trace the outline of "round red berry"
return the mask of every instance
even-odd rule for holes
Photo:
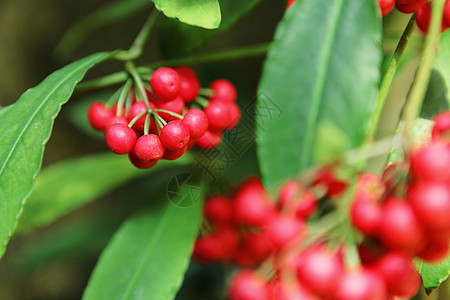
[[[130,122],[141,113],[148,111],[148,107],[144,101],[140,101],[135,103],[131,106],[131,107],[128,113],[128,118],[129,122]],[[139,117],[133,125],[132,128],[139,131],[144,131],[145,124],[146,118],[148,114],[146,113]],[[156,108],[156,106],[152,103],[150,101],[149,105],[151,110]],[[151,127],[153,122],[154,124],[154,121],[152,117],[150,120],[150,125]]]
[[[222,224],[231,223],[233,216],[233,209],[231,201],[223,196],[216,196],[208,197],[205,202],[203,209],[203,214],[206,218],[215,223]]]
[[[121,116],[112,116],[106,121],[104,126],[106,131],[110,126],[111,126],[115,124],[121,124],[128,125],[128,121],[125,117]]]
[[[236,127],[240,120],[241,116],[241,114],[240,109],[238,105],[234,103],[230,103],[228,108],[229,110],[229,123],[225,129],[226,130],[231,130]]]
[[[153,167],[158,161],[159,160],[147,161],[149,162],[144,162],[137,157],[134,152],[135,151],[131,151],[128,155],[130,162],[136,167],[140,169],[147,169]]]
[[[270,299],[266,283],[257,273],[250,271],[241,271],[231,279],[229,294],[230,300],[268,300]]]
[[[222,139],[222,133],[218,132],[207,130],[200,138],[196,139],[196,143],[200,148],[208,150],[212,149],[216,147],[221,143]]]
[[[210,235],[204,237],[198,238],[195,243],[193,253],[193,257],[199,262],[205,264],[220,259],[224,254],[224,250],[221,242],[219,237],[215,235]]]
[[[225,79],[219,79],[214,81],[210,84],[209,88],[213,90],[214,94],[214,95],[209,98],[211,101],[218,100],[226,102],[233,102],[236,100],[237,94],[236,90],[233,84],[229,81]]]
[[[305,224],[301,221],[297,219],[292,217],[282,216],[275,216],[267,223],[266,228],[266,235],[272,243],[276,249],[280,249],[286,246],[290,243],[294,241],[300,241],[303,237],[302,235],[305,229]]]
[[[177,121],[172,121],[166,124],[161,130],[160,136],[162,144],[164,145],[164,147],[170,150],[179,150],[187,147],[190,137],[189,128],[180,121],[182,120],[175,120]]]
[[[382,300],[386,299],[387,293],[386,285],[381,276],[377,272],[362,268],[363,269],[358,269],[347,272],[341,275],[336,294],[336,300]]]
[[[432,137],[437,140],[441,139],[449,141],[450,139],[450,111],[444,111],[439,114],[433,118],[434,124],[432,131]],[[449,18],[450,16],[450,1],[446,1],[446,6],[448,2],[449,10]]]
[[[105,103],[101,102],[102,101],[98,101],[93,103],[89,106],[87,113],[87,117],[90,124],[94,129],[101,131],[105,130],[105,123],[113,116],[113,112],[109,109],[105,107]]]
[[[159,109],[166,110],[177,114],[182,115],[185,107],[184,100],[179,96],[174,99],[169,101],[162,101],[158,99],[155,100],[155,104],[158,110]],[[179,118],[175,116],[171,116],[169,113],[161,112],[157,112],[158,116],[159,115],[166,121],[178,120]]]
[[[394,7],[396,1],[394,0],[378,0],[378,4],[380,8],[382,15],[383,16],[384,16],[390,13]]]
[[[180,77],[178,73],[173,68],[163,67],[156,70],[152,75],[150,79],[150,85],[155,96],[164,101],[169,101],[175,98],[179,94],[181,83]]]
[[[134,149],[134,152],[139,159],[145,162],[148,162],[154,160],[158,160],[162,158],[164,154],[165,149],[160,140],[160,136],[153,134],[144,135],[137,139]]]
[[[351,206],[350,214],[353,225],[360,231],[366,235],[374,235],[377,231],[383,219],[381,208],[375,203],[371,201],[366,201],[359,199],[355,199]]]
[[[189,129],[191,138],[194,139],[200,138],[206,131],[208,128],[208,120],[205,114],[201,110],[197,109],[193,108],[195,109],[189,109],[184,116],[182,121]]]
[[[396,0],[396,2],[395,7],[401,12],[402,12],[406,14],[410,14],[416,12],[425,4],[427,0]]]
[[[105,139],[107,144],[111,151],[117,154],[126,154],[130,152],[133,148],[136,142],[137,136],[133,129],[129,128],[127,125],[121,124],[115,124],[108,128],[105,135]]]
[[[229,103],[221,101],[212,101],[204,108],[204,112],[208,120],[209,129],[213,131],[222,131],[230,125],[230,114]]]
[[[165,151],[163,158],[167,160],[174,160],[179,158],[186,152],[187,148],[187,146],[186,146],[183,148],[175,150],[171,150],[166,148]]]
[[[411,172],[415,178],[421,181],[429,181],[450,183],[450,167],[450,149],[447,144],[435,141],[415,150],[410,157],[410,166]]]
[[[180,90],[179,94],[185,103],[192,102],[197,97],[200,89],[200,84],[195,73],[190,67],[180,66],[175,68],[180,76]]]

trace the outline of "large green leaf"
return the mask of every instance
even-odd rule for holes
[[[172,203],[167,201],[162,209],[153,209],[129,219],[118,231],[102,254],[85,291],[83,300],[118,300],[132,299],[136,300],[145,299],[164,300],[173,299],[182,282],[183,277],[188,265],[201,217],[201,213],[203,190],[201,186],[191,186],[184,183],[178,191],[176,198]],[[188,196],[193,206],[184,208],[174,205]]]
[[[0,147],[0,209],[1,213],[0,222],[0,257],[4,252],[7,244],[14,231],[25,201],[30,194],[34,184],[34,180],[41,166],[44,147],[50,136],[54,120],[64,103],[68,101],[76,84],[82,79],[84,75],[91,67],[107,58],[110,53],[99,53],[73,63],[51,74],[37,86],[25,92],[16,103],[8,107],[2,112],[0,122],[0,132],[2,132],[2,143]]]
[[[168,18],[175,18],[184,23],[195,26],[211,29],[218,28],[221,22],[221,12],[218,0],[153,0],[157,9],[163,12]]]
[[[446,259],[439,263],[430,264],[426,263],[421,260],[418,264],[418,270],[422,276],[423,284],[425,288],[427,294],[430,294],[433,290],[437,288],[449,277],[450,273],[450,255]]]
[[[279,25],[264,66],[262,79],[259,86],[258,105],[256,114],[258,154],[264,182],[268,188],[274,189],[287,178],[295,176],[303,169],[315,163],[313,153],[317,129],[325,122],[346,136],[349,147],[357,147],[362,144],[367,128],[369,117],[375,104],[380,74],[381,54],[381,20],[375,1],[345,0],[298,0],[287,13]],[[327,146],[322,141],[321,146]]]
[[[75,48],[81,44],[86,37],[94,31],[106,26],[123,21],[143,11],[147,5],[149,9],[151,6],[148,0],[119,0],[107,4],[99,9],[88,14],[76,22],[66,30],[55,49],[56,54],[64,58],[68,56]]]
[[[435,60],[428,88],[421,111],[421,117],[431,119],[435,115],[441,111],[448,110],[450,106],[450,32],[447,31],[442,34],[440,38],[440,48]]]
[[[37,178],[34,189],[24,208],[24,211],[19,221],[18,232],[24,233],[36,228],[50,223],[62,216],[74,210],[121,185],[126,183],[133,179],[161,169],[169,165],[178,165],[187,164],[190,159],[188,155],[182,157],[174,162],[164,161],[159,162],[156,166],[148,170],[141,170],[134,167],[129,161],[127,157],[115,155],[111,153],[97,154],[80,158],[72,159],[56,164],[44,169]]]
[[[159,35],[159,41],[165,55],[168,56],[175,56],[189,52],[202,45],[215,36],[231,27],[236,22],[262,1],[260,0],[248,0],[244,1],[240,0],[219,0],[220,6],[221,8],[222,20],[220,27],[216,30],[209,30],[191,26],[169,19],[165,19],[160,26]],[[170,40],[166,37],[170,35]]]

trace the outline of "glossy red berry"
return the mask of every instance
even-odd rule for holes
[[[150,79],[150,85],[154,94],[158,98],[163,101],[169,101],[173,99],[178,96],[180,90],[181,84],[180,76],[173,68],[163,67],[156,70],[152,75]]]
[[[141,101],[134,103],[131,107],[128,113],[128,119],[130,123],[135,117],[136,117],[140,114],[148,110],[147,106],[144,101]],[[140,117],[137,120],[133,125],[132,128],[139,131],[144,131],[145,124],[146,118],[148,114],[145,114]],[[152,103],[150,101],[149,106],[150,104],[150,109],[154,109],[157,107]],[[152,117],[150,120],[150,127],[151,125],[154,121]]]
[[[401,1],[397,0],[396,1],[395,7],[401,12],[406,14],[410,14],[416,12],[425,4],[427,0],[414,0],[416,1],[409,0],[405,0]]]
[[[90,124],[94,129],[101,131],[105,130],[105,123],[113,116],[113,112],[109,109],[105,107],[105,103],[101,102],[102,101],[98,101],[93,103],[89,106],[87,113],[87,117]]]
[[[162,158],[164,154],[165,149],[160,140],[160,136],[153,134],[144,135],[137,139],[134,149],[134,152],[139,159],[145,162],[148,162],[154,160],[158,160]]]
[[[434,124],[432,131],[432,138],[436,140],[442,139],[448,141],[450,141],[450,111],[444,111],[439,114],[433,118]],[[449,18],[450,16],[450,1],[447,1],[446,4],[449,8],[448,7],[449,13]],[[450,25],[450,21],[449,19],[449,23]]]
[[[244,235],[242,239],[242,246],[249,255],[254,258],[255,262],[261,262],[267,258],[274,250],[274,246],[268,236],[266,231],[259,232],[249,232]]]
[[[220,241],[224,254],[218,259],[223,262],[227,262],[233,259],[234,255],[238,248],[239,243],[239,239],[236,231],[234,227],[230,225],[223,225],[222,223],[214,234]]]
[[[431,240],[423,251],[418,254],[418,256],[427,262],[434,263],[439,262],[446,258],[448,254],[449,250],[449,241],[447,240]]]
[[[230,125],[230,114],[229,103],[221,101],[212,101],[204,108],[204,112],[208,120],[209,129],[213,131],[222,131]]]
[[[229,112],[229,123],[226,127],[225,130],[231,130],[236,127],[239,122],[241,118],[241,113],[240,109],[238,105],[234,103],[229,103],[229,108],[228,106]]]
[[[214,95],[209,98],[211,101],[218,100],[225,102],[233,102],[236,100],[237,94],[236,90],[233,84],[229,81],[225,79],[219,79],[214,81],[210,84],[209,88],[213,90],[214,94]]]
[[[381,276],[376,272],[363,268],[345,272],[340,277],[335,300],[385,300],[387,296],[387,292],[386,285]]]
[[[342,194],[348,187],[348,183],[342,180],[338,179],[335,175],[335,169],[326,167],[318,170],[314,177],[313,184],[316,185],[320,185],[325,187],[327,191],[326,192],[326,197],[336,197]]]
[[[297,217],[301,219],[306,219],[313,215],[316,211],[318,205],[317,200],[313,193],[309,190],[303,188],[299,181],[294,180],[290,180],[283,184],[283,185],[280,189],[278,197],[279,197],[279,202],[282,210],[288,212],[294,212]]]
[[[431,2],[428,2],[421,6],[417,12],[416,17],[416,21],[417,25],[422,32],[427,33],[428,33],[430,22],[431,21],[432,9]],[[441,32],[445,31],[447,28],[444,18],[442,21]]]
[[[292,217],[282,216],[275,216],[268,222],[265,229],[266,231],[266,235],[272,243],[276,249],[280,249],[286,246],[290,243],[296,241],[301,241],[303,238],[303,234],[305,230],[305,224],[301,221],[297,219]]]
[[[220,224],[224,224],[231,223],[233,219],[233,209],[231,201],[223,196],[218,195],[216,196],[208,197],[205,202],[203,209],[203,214],[206,218],[215,223]]]
[[[185,114],[182,121],[189,129],[191,138],[193,139],[197,139],[201,137],[206,131],[208,128],[208,120],[204,112],[198,109],[193,108],[195,109],[189,109]]]
[[[390,13],[393,9],[395,5],[396,0],[378,0],[378,5],[381,11],[383,17]]]
[[[172,100],[168,101],[163,101],[156,99],[154,102],[156,106],[157,109],[160,109],[169,111],[177,114],[182,116],[185,106],[183,99],[178,96]],[[172,116],[168,113],[162,112],[157,112],[158,116],[159,115],[166,121],[178,120],[179,118],[176,116]]]
[[[175,150],[171,150],[166,148],[165,151],[163,158],[167,160],[174,160],[179,158],[185,153],[187,149],[187,145],[183,148]]]
[[[450,183],[450,162],[450,149],[447,144],[435,141],[415,150],[410,156],[410,169],[413,176],[420,181],[429,181]]]
[[[106,131],[110,126],[111,126],[115,124],[121,124],[128,125],[128,121],[125,117],[121,116],[112,116],[106,121],[104,127]]]
[[[369,201],[375,203],[379,201],[379,200],[386,190],[385,185],[382,180],[378,175],[370,173],[364,173],[359,176],[355,187],[354,198],[360,200]]]
[[[242,185],[236,194],[233,199],[234,217],[236,222],[242,224],[258,227],[266,225],[271,219],[274,213],[274,209],[268,199],[265,191],[259,178],[248,178]]]
[[[135,154],[134,151],[130,151],[128,155],[130,162],[136,167],[140,169],[147,169],[153,167],[158,161],[159,160],[155,160],[146,162],[141,161]]]
[[[434,231],[450,231],[450,187],[445,184],[434,182],[426,183],[413,185],[408,194],[408,197],[416,215],[422,224],[427,228]]]
[[[411,261],[410,258],[403,254],[398,252],[390,252],[382,257],[378,262],[376,266],[376,269],[387,284],[388,292],[389,294],[394,296],[411,298],[417,293],[420,287],[420,278]]]
[[[222,135],[220,132],[216,132],[208,130],[200,137],[201,138],[196,139],[196,143],[199,147],[203,149],[208,150],[212,149],[216,147],[221,143],[222,139]]]
[[[385,201],[382,206],[382,211],[383,219],[379,228],[378,235],[385,245],[393,249],[406,250],[410,250],[412,251],[420,247],[424,237],[424,234],[422,226],[416,216],[410,204],[399,199],[390,198]]]
[[[175,68],[180,76],[180,89],[179,94],[185,103],[192,102],[197,97],[200,89],[200,84],[195,73],[190,67],[180,66]]]
[[[383,219],[381,208],[374,202],[359,199],[355,199],[351,206],[350,212],[350,216],[352,221],[353,226],[366,235],[370,235],[371,236],[375,234],[380,226]]]
[[[270,299],[266,283],[257,273],[250,271],[241,271],[232,278],[230,285],[229,294],[230,300],[268,300]]]
[[[315,247],[304,252],[297,266],[297,274],[300,281],[302,283],[313,291],[323,296],[336,294],[335,293],[338,287],[340,277],[342,274],[342,264],[336,256],[324,247]]]
[[[210,235],[204,237],[198,238],[195,243],[193,253],[193,257],[199,262],[205,264],[210,263],[223,257],[225,252],[223,246],[219,237],[215,235]]]
[[[121,124],[115,124],[108,128],[105,134],[105,139],[107,144],[111,151],[117,154],[126,154],[130,152],[133,148],[136,142],[137,136],[133,129],[129,128],[127,125]]]
[[[164,147],[170,150],[179,150],[187,147],[190,137],[189,128],[180,121],[182,120],[172,121],[167,123],[161,130],[160,138],[162,143]]]

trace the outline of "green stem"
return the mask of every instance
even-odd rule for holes
[[[144,128],[144,135],[145,135],[149,134],[150,122],[151,118],[151,114],[147,114],[145,121]]]
[[[214,96],[214,90],[209,88],[202,88],[199,90],[199,94],[203,96],[210,97]]]
[[[162,109],[153,109],[154,112],[162,112],[170,115],[171,116],[181,119],[183,119],[183,116],[179,114],[175,113],[174,112]]]
[[[132,84],[132,82],[129,78],[129,80],[127,80],[121,91],[118,102],[117,112],[116,115],[118,116],[122,116],[123,107],[128,94]]]
[[[142,112],[135,117],[129,122],[128,127],[132,128],[132,127],[139,118],[148,113],[148,111],[144,111]]]
[[[133,42],[129,50],[122,50],[118,52],[112,58],[125,61],[133,60],[141,56],[143,51],[143,48],[151,32],[159,18],[160,14],[158,10],[154,9],[151,13]]]
[[[196,96],[195,102],[202,106],[202,107],[206,107],[209,103],[209,102],[206,98],[199,96],[197,98]]]
[[[161,66],[188,65],[192,65],[211,62],[229,60],[260,56],[266,54],[270,44],[262,44],[260,45],[250,46],[234,49],[225,50],[204,54],[190,56],[183,58],[176,58],[172,60],[158,62],[142,67],[137,68],[138,72],[144,72],[151,68],[155,68]],[[127,73],[122,71],[110,74],[103,77],[87,81],[78,85],[76,88],[76,92],[81,92],[93,90],[115,85],[119,84],[126,81],[128,77]]]
[[[438,47],[438,42],[441,28],[444,4],[446,0],[434,0],[432,7],[432,15],[431,22],[428,34],[425,40],[425,45],[422,57],[405,105],[403,109],[402,118],[405,123],[404,133],[407,150],[412,144],[411,140],[414,122],[419,115],[428,86],[434,60]]]
[[[126,68],[133,78],[134,81],[143,100],[146,104],[147,108],[150,109],[150,104],[145,90],[144,85],[136,68],[133,62],[129,61],[126,64]]]
[[[370,142],[375,136],[379,123],[382,111],[384,106],[391,86],[398,68],[401,57],[416,26],[415,17],[415,13],[411,18],[406,28],[403,33],[390,61],[388,68],[382,79],[379,89],[379,93],[376,106],[375,111],[371,117],[370,127],[367,134],[367,140]]]

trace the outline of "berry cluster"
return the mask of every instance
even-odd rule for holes
[[[359,175],[351,190],[349,182],[338,177],[338,165],[327,166],[315,171],[306,184],[296,180],[288,180],[280,188],[277,201],[272,201],[258,178],[247,179],[232,197],[217,195],[206,199],[203,213],[205,218],[201,237],[197,239],[192,256],[200,263],[218,262],[235,265],[241,268],[230,281],[229,298],[233,300],[287,300],[291,299],[382,300],[398,297],[413,297],[420,287],[421,279],[412,262],[413,258],[418,257],[428,262],[438,262],[448,255],[450,240],[450,136],[450,110],[435,117],[431,140],[412,150],[405,162],[390,165],[381,176],[367,173]],[[343,230],[353,237],[354,252],[343,236]],[[331,226],[321,223],[328,215],[337,222]]]
[[[87,114],[88,121],[94,129],[105,132],[106,143],[113,153],[120,154],[128,154],[130,161],[138,168],[149,168],[153,166],[161,159],[174,160],[182,156],[186,150],[195,146],[205,149],[211,149],[219,145],[222,140],[222,131],[230,130],[236,126],[240,118],[240,110],[235,102],[237,95],[234,85],[226,79],[220,79],[213,81],[206,92],[210,99],[200,97],[200,84],[194,71],[187,67],[181,66],[174,68],[162,67],[153,72],[147,84],[143,84],[139,77],[133,89],[124,86],[121,90],[121,95],[111,107],[100,101],[93,103],[89,108]]]

